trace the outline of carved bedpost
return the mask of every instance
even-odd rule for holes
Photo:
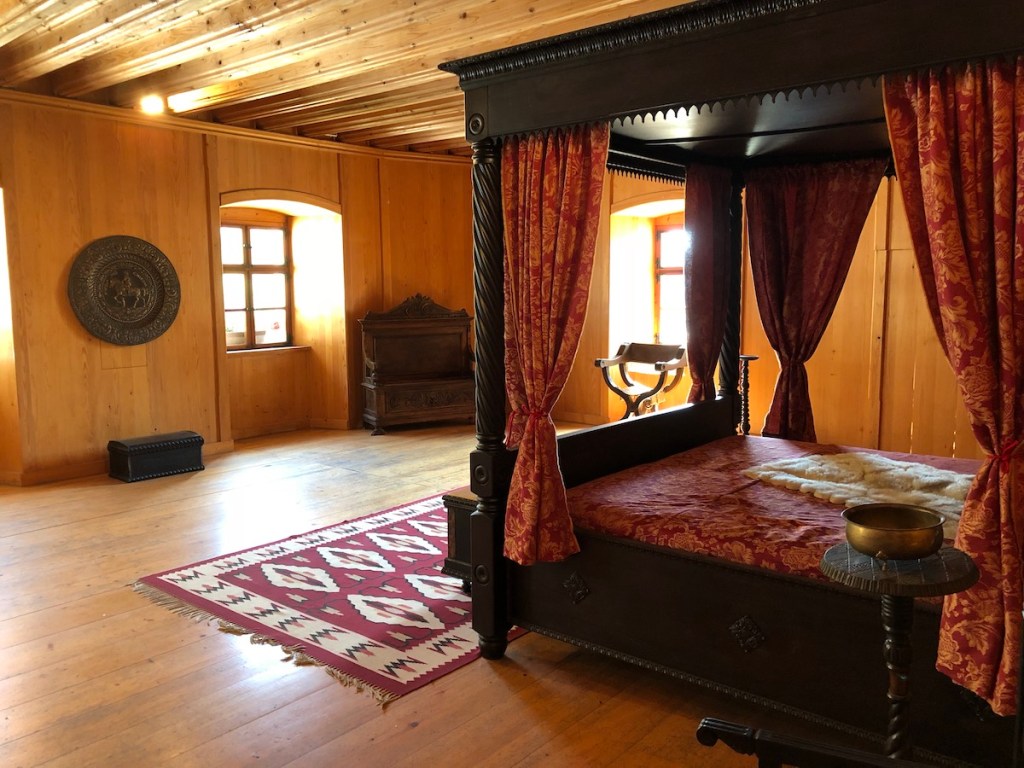
[[[507,574],[503,554],[504,515],[511,470],[510,454],[504,447],[505,408],[503,318],[503,236],[499,147],[495,140],[490,138],[473,144],[472,180],[473,184],[474,294],[476,357],[476,420],[477,446],[470,458],[471,489],[480,499],[470,521],[470,555],[472,567],[473,628],[479,635],[481,654],[486,658],[500,658],[505,652],[509,627],[507,597]]]
[[[749,435],[750,430],[749,411],[749,367],[750,363],[759,359],[757,355],[740,355],[741,366],[740,375],[740,394],[741,412],[740,433],[743,435]]]
[[[729,225],[730,231],[729,264],[729,295],[723,341],[719,361],[719,396],[732,396],[734,404],[734,416],[736,424],[741,422],[740,405],[737,389],[739,371],[741,279],[742,263],[742,230],[743,226],[742,195],[743,182],[741,173],[737,170],[733,175]]]

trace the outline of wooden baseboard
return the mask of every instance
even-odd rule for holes
[[[304,421],[300,423],[285,423],[261,425],[241,428],[233,427],[232,432],[234,440],[244,439],[269,435],[296,431],[306,429],[311,426],[308,422]]]
[[[231,452],[235,449],[234,439],[230,439],[212,443],[208,442],[204,444],[203,449],[204,456],[213,455],[218,455]]]
[[[318,429],[346,430],[362,428],[361,421],[354,425],[350,421],[343,419],[311,419],[308,425],[309,428]]]
[[[105,455],[104,458],[83,462],[31,469],[21,472],[13,482],[4,482],[7,484],[21,486],[29,486],[102,474],[106,475],[108,471],[108,463]]]
[[[21,487],[37,485],[98,475],[107,475],[109,470],[108,458],[105,453],[103,458],[69,464],[62,464],[57,466],[36,468],[20,472],[14,470],[0,471],[0,485]],[[225,440],[212,443],[205,443],[202,448],[203,455],[208,456],[228,453],[234,450],[234,440]]]

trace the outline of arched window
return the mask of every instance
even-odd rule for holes
[[[222,213],[220,230],[226,341],[228,349],[251,349],[290,345],[293,311],[291,240],[289,216],[274,211],[240,208],[225,208]]]
[[[609,304],[609,353],[613,352],[621,344],[632,342],[686,345],[684,270],[686,254],[689,247],[689,233],[684,229],[683,202],[680,196],[629,207],[613,212],[611,218]]]
[[[655,225],[654,252],[654,342],[685,345],[687,338],[685,303],[684,266],[690,239],[689,233],[680,222],[671,224],[663,223]]]
[[[220,239],[223,311],[227,351],[310,345],[322,336],[324,327],[344,316],[344,283],[340,208],[336,202],[305,193],[274,189],[243,189],[221,193]]]

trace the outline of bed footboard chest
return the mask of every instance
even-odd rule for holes
[[[204,438],[191,430],[170,433],[120,440],[111,440],[108,444],[110,476],[125,482],[130,482],[205,469],[202,463],[202,449]]]
[[[445,495],[441,498],[447,511],[448,527],[448,553],[442,568],[442,573],[462,579],[467,588],[472,579],[470,551],[470,517],[477,506],[477,497],[466,487]]]

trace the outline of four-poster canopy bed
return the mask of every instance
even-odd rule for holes
[[[817,525],[796,508],[808,502],[783,489],[761,489],[768,501],[756,500],[742,470],[765,460],[839,450],[812,444],[814,423],[796,408],[768,417],[790,441],[736,435],[741,417],[739,311],[743,200],[770,194],[774,171],[828,162],[862,165],[877,180],[890,157],[889,127],[882,102],[887,80],[949,63],[1010,60],[1024,48],[1024,4],[993,0],[708,0],[645,16],[443,65],[465,90],[467,138],[473,145],[477,448],[470,457],[471,489],[480,500],[469,520],[474,624],[485,657],[503,654],[512,623],[851,732],[880,735],[886,730],[885,671],[879,656],[882,633],[877,600],[825,581],[812,567],[826,547],[842,537],[842,526],[804,536]],[[560,489],[549,414],[574,353],[587,296],[572,289],[589,283],[589,268],[570,254],[594,249],[593,202],[600,199],[605,156],[610,169],[687,183],[687,223],[708,236],[697,289],[716,299],[697,320],[719,351],[710,353],[691,337],[687,352],[696,383],[689,406],[565,435],[557,440],[557,461],[568,493]],[[913,732],[917,745],[934,760],[1009,765],[1015,737],[1013,717],[1002,717],[935,669],[940,619],[937,605],[917,602],[913,633]],[[995,509],[1006,508],[1017,464],[1019,392],[992,435],[981,475],[995,472]],[[652,512],[666,484],[704,492]],[[618,472],[635,473],[655,496],[628,506],[634,486],[621,486]],[[575,532],[564,533],[564,521],[544,517],[547,507],[573,509]],[[754,527],[738,538],[724,517],[734,509]],[[555,207],[529,210],[531,189],[544,188],[543,206],[558,187]],[[927,218],[908,206],[916,248]],[[537,237],[547,215],[558,219],[558,237]],[[563,173],[555,185],[535,178],[547,164]],[[889,124],[898,123],[900,94],[891,86]],[[1019,587],[1009,589],[1005,613],[1019,612]],[[798,390],[802,364],[795,360],[784,372]],[[1019,623],[1006,621],[1007,646],[1015,648]],[[1001,670],[1003,688],[1015,688],[1017,670]],[[943,343],[953,359],[959,346],[947,328]],[[674,504],[691,505],[687,522],[676,521]],[[1019,548],[1003,570],[1019,575]],[[540,265],[529,260],[548,247],[553,255]],[[789,552],[789,539],[804,537],[804,549]],[[833,196],[828,216],[848,203]]]

